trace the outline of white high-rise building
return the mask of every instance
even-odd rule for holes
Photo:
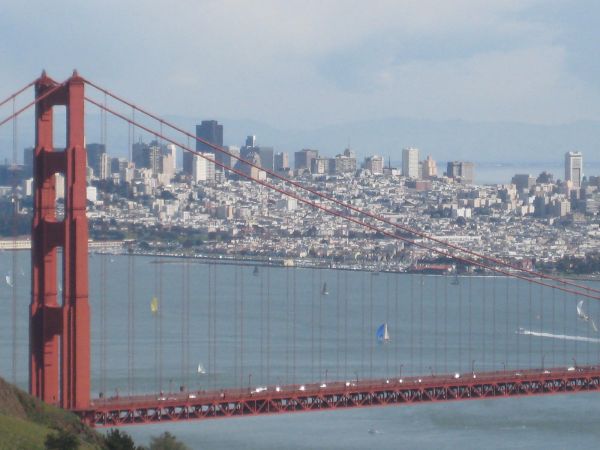
[[[198,155],[194,155],[193,160],[193,179],[196,183],[200,181],[214,181],[215,177],[215,164],[207,159],[213,160],[215,156],[213,153],[201,153],[201,155],[207,157],[205,158]]]
[[[567,152],[565,155],[565,181],[571,181],[574,188],[580,188],[583,174],[583,158],[581,152]]]
[[[402,172],[403,176],[410,178],[417,179],[420,177],[419,168],[419,150],[416,148],[405,148],[402,152]]]

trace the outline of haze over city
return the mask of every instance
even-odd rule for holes
[[[561,161],[565,151],[579,150],[596,160],[595,132],[600,116],[600,69],[598,61],[598,40],[593,37],[600,6],[594,1],[469,1],[443,2],[421,1],[380,1],[373,4],[355,1],[303,2],[220,2],[212,1],[144,2],[144,6],[116,1],[80,4],[61,0],[50,3],[38,2],[35,8],[14,2],[4,5],[0,21],[0,52],[3,62],[0,86],[18,86],[24,74],[37,74],[44,68],[57,79],[67,77],[75,66],[84,76],[92,76],[160,114],[192,125],[201,119],[213,118],[225,123],[225,143],[239,145],[248,134],[256,134],[263,144],[290,151],[303,146],[315,147],[332,156],[350,144],[361,157],[376,152],[399,160],[401,148],[414,145],[442,160],[461,158],[495,162],[499,159],[527,161]],[[26,40],[21,18],[28,17]],[[0,142],[10,141],[3,132]]]

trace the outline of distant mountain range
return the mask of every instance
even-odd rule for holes
[[[451,160],[470,160],[482,163],[500,162],[504,163],[543,162],[562,163],[565,151],[578,150],[584,153],[584,162],[600,161],[600,121],[580,121],[567,124],[551,125],[541,125],[510,122],[471,122],[460,120],[439,121],[401,118],[391,118],[380,120],[369,120],[329,125],[318,128],[304,129],[300,125],[294,129],[281,129],[256,120],[218,119],[224,126],[225,144],[242,146],[247,135],[255,134],[259,145],[272,146],[278,151],[293,152],[302,148],[317,148],[325,155],[333,156],[350,146],[361,158],[368,154],[380,154],[395,161],[400,161],[402,148],[412,146],[420,149],[423,159],[428,153],[439,162]],[[124,157],[127,153],[127,126],[110,124],[107,134],[109,153]],[[23,147],[31,145],[33,137],[33,121],[30,116],[19,121],[19,159]],[[7,124],[0,131],[1,158],[11,157],[12,128]],[[87,142],[98,142],[100,134],[100,117],[91,113],[88,118]],[[193,133],[200,119],[178,116],[165,116],[168,120]],[[61,139],[62,130],[57,129],[57,139]],[[151,138],[141,133],[147,141]]]

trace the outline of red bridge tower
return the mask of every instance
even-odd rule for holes
[[[88,299],[88,230],[86,212],[86,160],[84,130],[84,81],[75,71],[72,77],[60,85],[44,74],[36,81],[36,99],[52,90],[53,92],[36,104],[36,145],[34,155],[34,208],[32,228],[32,294],[30,310],[30,393],[44,401],[69,409],[81,409],[89,406],[90,390],[90,315]],[[55,151],[53,144],[53,106],[66,105],[67,142],[65,151]],[[56,214],[56,172],[64,175],[65,187],[64,219],[59,221]],[[58,247],[62,247],[62,297],[59,304],[57,284],[57,257]]]

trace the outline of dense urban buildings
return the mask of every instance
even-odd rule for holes
[[[565,181],[556,180],[550,173],[516,174],[505,185],[473,186],[473,162],[449,161],[444,176],[438,175],[437,165],[431,155],[420,162],[418,148],[405,148],[402,153],[402,171],[385,164],[382,156],[369,154],[358,168],[356,153],[348,148],[333,157],[327,156],[315,149],[302,149],[294,153],[294,171],[290,165],[289,154],[258,143],[256,135],[249,135],[241,147],[230,145],[225,147],[230,154],[222,157],[222,162],[240,173],[216,170],[213,151],[187,155],[182,168],[177,167],[177,147],[157,140],[146,142],[140,138],[131,148],[132,159],[110,157],[104,144],[90,143],[86,146],[89,168],[87,197],[92,234],[98,239],[135,237],[145,249],[168,247],[173,251],[215,253],[257,258],[270,255],[301,260],[322,257],[340,264],[407,270],[412,262],[436,256],[416,247],[405,247],[401,241],[373,239],[372,234],[357,224],[349,224],[312,209],[292,198],[247,181],[246,177],[278,184],[263,168],[294,178],[309,188],[384,217],[391,221],[418,229],[474,250],[520,261],[536,259],[539,264],[553,264],[565,257],[578,257],[600,249],[600,176],[583,178],[582,153],[568,152],[565,156]],[[32,193],[31,166],[32,148],[24,149],[24,166],[0,166],[0,200],[11,194],[10,184],[19,179],[19,195],[24,199],[17,204],[22,214],[27,214]],[[197,130],[207,141],[222,145],[222,126],[214,121],[203,121]],[[162,229],[179,229],[182,240],[170,243],[160,239]],[[63,179],[57,174],[57,198],[64,198]],[[543,255],[537,252],[539,242],[551,243]]]

